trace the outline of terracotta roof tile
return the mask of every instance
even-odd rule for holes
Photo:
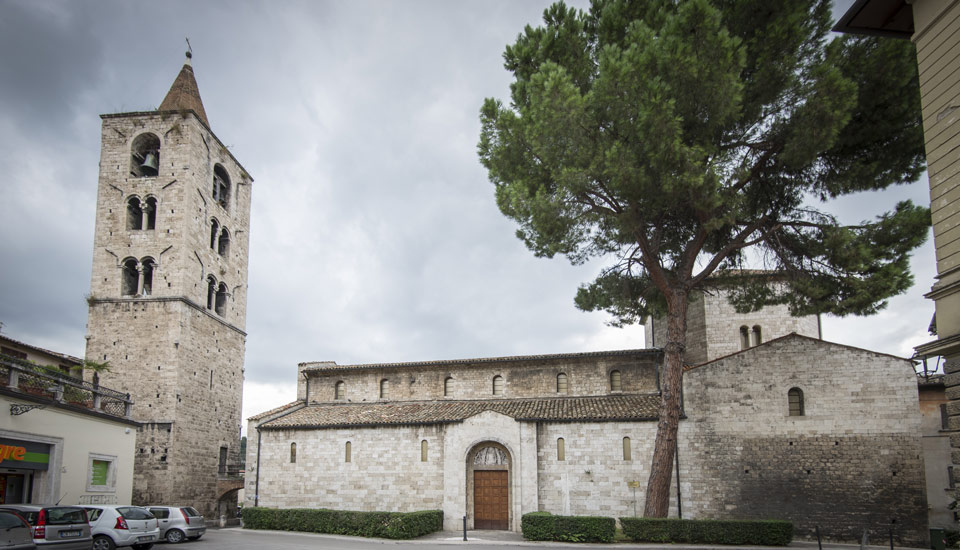
[[[250,417],[249,416],[248,420],[257,420],[280,413],[297,405],[302,405],[305,403],[301,400],[300,400],[285,404],[275,408],[258,414]]]
[[[633,421],[656,420],[660,396],[655,394],[637,395],[620,395],[526,399],[474,400],[452,401],[404,401],[369,403],[335,403],[313,404],[262,424],[262,429],[295,429],[456,423],[487,410],[510,416],[516,420],[565,422],[578,421]]]

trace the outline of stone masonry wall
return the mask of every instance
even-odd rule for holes
[[[248,504],[253,495],[249,488],[256,476],[255,455],[258,433],[261,441],[259,492],[259,506],[280,508],[308,507],[313,508],[323,507],[344,510],[396,511],[405,512],[443,508],[443,426],[412,426],[371,429],[335,430],[267,430],[251,432],[247,449],[253,449],[254,462],[248,460]],[[428,461],[421,462],[421,443],[425,439],[428,443]],[[296,443],[296,463],[290,463],[290,443]],[[351,461],[345,462],[346,442],[351,442]]]
[[[620,518],[643,514],[645,490],[649,475],[657,424],[653,422],[626,423],[608,422],[604,423],[541,423],[537,430],[537,450],[539,493],[539,510],[564,515],[596,515]],[[624,460],[623,437],[629,437],[631,449],[630,460]],[[671,489],[670,516],[676,516],[676,488]],[[558,438],[564,438],[565,460],[558,460]],[[629,487],[631,480],[640,483],[636,489]]]
[[[926,509],[916,380],[909,360],[797,336],[779,340],[686,372],[684,379],[685,421],[680,423],[680,471],[684,517],[711,518],[779,518],[793,520],[798,535],[811,538],[817,525],[825,538],[858,542],[865,528],[873,540],[881,540],[891,526],[899,543],[921,545],[926,539]],[[787,393],[792,387],[803,390],[805,415],[789,416]]]
[[[504,380],[504,393],[498,398],[553,397],[560,395],[604,395],[610,393],[610,372],[618,369],[621,373],[622,393],[646,393],[657,391],[656,353],[647,353],[638,357],[577,358],[551,361],[518,361],[461,365],[415,366],[385,369],[345,369],[339,372],[329,371],[310,375],[310,401],[325,402],[333,401],[336,382],[345,381],[345,400],[356,402],[379,401],[380,380],[390,380],[388,400],[467,399],[492,399],[493,376],[501,375]],[[557,376],[560,372],[567,375],[568,394],[557,394]],[[450,396],[443,397],[444,381],[447,377],[453,377],[453,390]]]
[[[130,393],[134,401],[133,418],[146,423],[138,435],[134,504],[188,502],[210,518],[216,516],[219,451],[222,446],[235,453],[239,440],[245,339],[244,335],[251,179],[219,141],[192,113],[149,113],[104,115],[91,286],[87,357],[111,363],[111,372],[101,375],[101,383]],[[130,174],[131,150],[135,139],[148,132],[161,141],[157,176],[139,177]],[[126,258],[155,261],[152,289],[147,295],[125,296],[121,293],[122,266]],[[157,200],[155,229],[127,230],[127,201],[132,197]],[[224,315],[207,307],[207,276],[229,285]],[[230,193],[226,209],[213,199],[213,168],[220,163],[230,177]],[[222,255],[210,247],[212,220],[230,232],[229,253]]]
[[[737,313],[728,301],[726,292],[717,291],[710,294],[699,294],[691,298],[687,316],[687,346],[686,363],[692,365],[700,364],[741,350],[740,327],[745,326],[752,331],[754,325],[761,328],[762,341],[768,341],[794,332],[818,339],[820,329],[819,318],[814,315],[795,317],[791,316],[787,307],[783,305],[767,306],[755,312],[744,314]],[[663,347],[666,340],[666,318],[646,320],[645,333],[647,346]]]

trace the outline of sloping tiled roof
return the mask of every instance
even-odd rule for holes
[[[202,102],[191,64],[189,60],[184,65],[158,109],[160,111],[193,111],[197,116],[209,129],[210,126]]]
[[[49,350],[29,344],[1,335],[0,336],[0,342],[6,342],[12,345],[24,347],[45,354],[55,357],[67,362],[73,363],[77,365],[83,365],[83,360],[73,356]]]
[[[708,366],[715,363],[737,355],[750,353],[761,347],[770,346],[788,339],[799,339],[823,345],[840,347],[851,350],[873,354],[878,356],[882,356],[913,363],[912,359],[907,358],[848,345],[832,342],[792,332],[791,333],[763,342],[758,345],[722,356],[713,359],[696,365],[685,365],[682,370],[686,372]]]
[[[617,395],[531,399],[406,401],[362,403],[313,404],[262,424],[263,429],[291,429],[361,427],[455,423],[486,411],[493,411],[522,421],[547,421],[562,422],[585,421],[631,421],[656,420],[659,401],[659,394]]]
[[[249,416],[248,420],[258,420],[284,411],[298,405],[304,405],[304,400],[298,400],[277,407],[250,417]]]
[[[339,365],[334,362],[308,362],[300,363],[300,366],[305,367],[302,372],[320,372],[350,370],[394,368],[444,366],[458,366],[476,364],[507,363],[511,362],[548,361],[585,358],[595,358],[650,355],[658,356],[663,352],[659,349],[629,349],[610,351],[571,353],[517,356],[442,360],[369,364]]]

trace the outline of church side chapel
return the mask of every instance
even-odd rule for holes
[[[635,516],[642,508],[657,423],[661,361],[662,322],[647,322],[648,349],[403,363],[340,365],[334,362],[308,362],[298,365],[298,401],[249,418],[245,506],[395,511],[443,510],[445,530],[460,530],[465,515],[468,529],[520,529],[521,515],[539,510],[566,515]],[[736,314],[723,291],[698,297],[688,312],[688,356],[670,515],[702,519],[789,519],[800,536],[813,536],[816,525],[824,538],[857,541],[864,531],[893,534],[902,544],[925,541],[927,522],[916,376],[910,360],[823,341],[817,316],[792,317],[779,305],[748,314]]]

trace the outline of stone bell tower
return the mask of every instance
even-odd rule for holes
[[[236,488],[241,486],[231,459],[239,455],[245,336],[249,226],[252,178],[212,131],[201,100],[188,52],[187,59],[158,110],[102,115],[102,138],[86,350],[86,359],[110,364],[110,371],[99,375],[100,383],[132,394],[134,419],[144,424],[138,430],[132,504],[192,505],[209,517],[227,513],[236,505]]]

